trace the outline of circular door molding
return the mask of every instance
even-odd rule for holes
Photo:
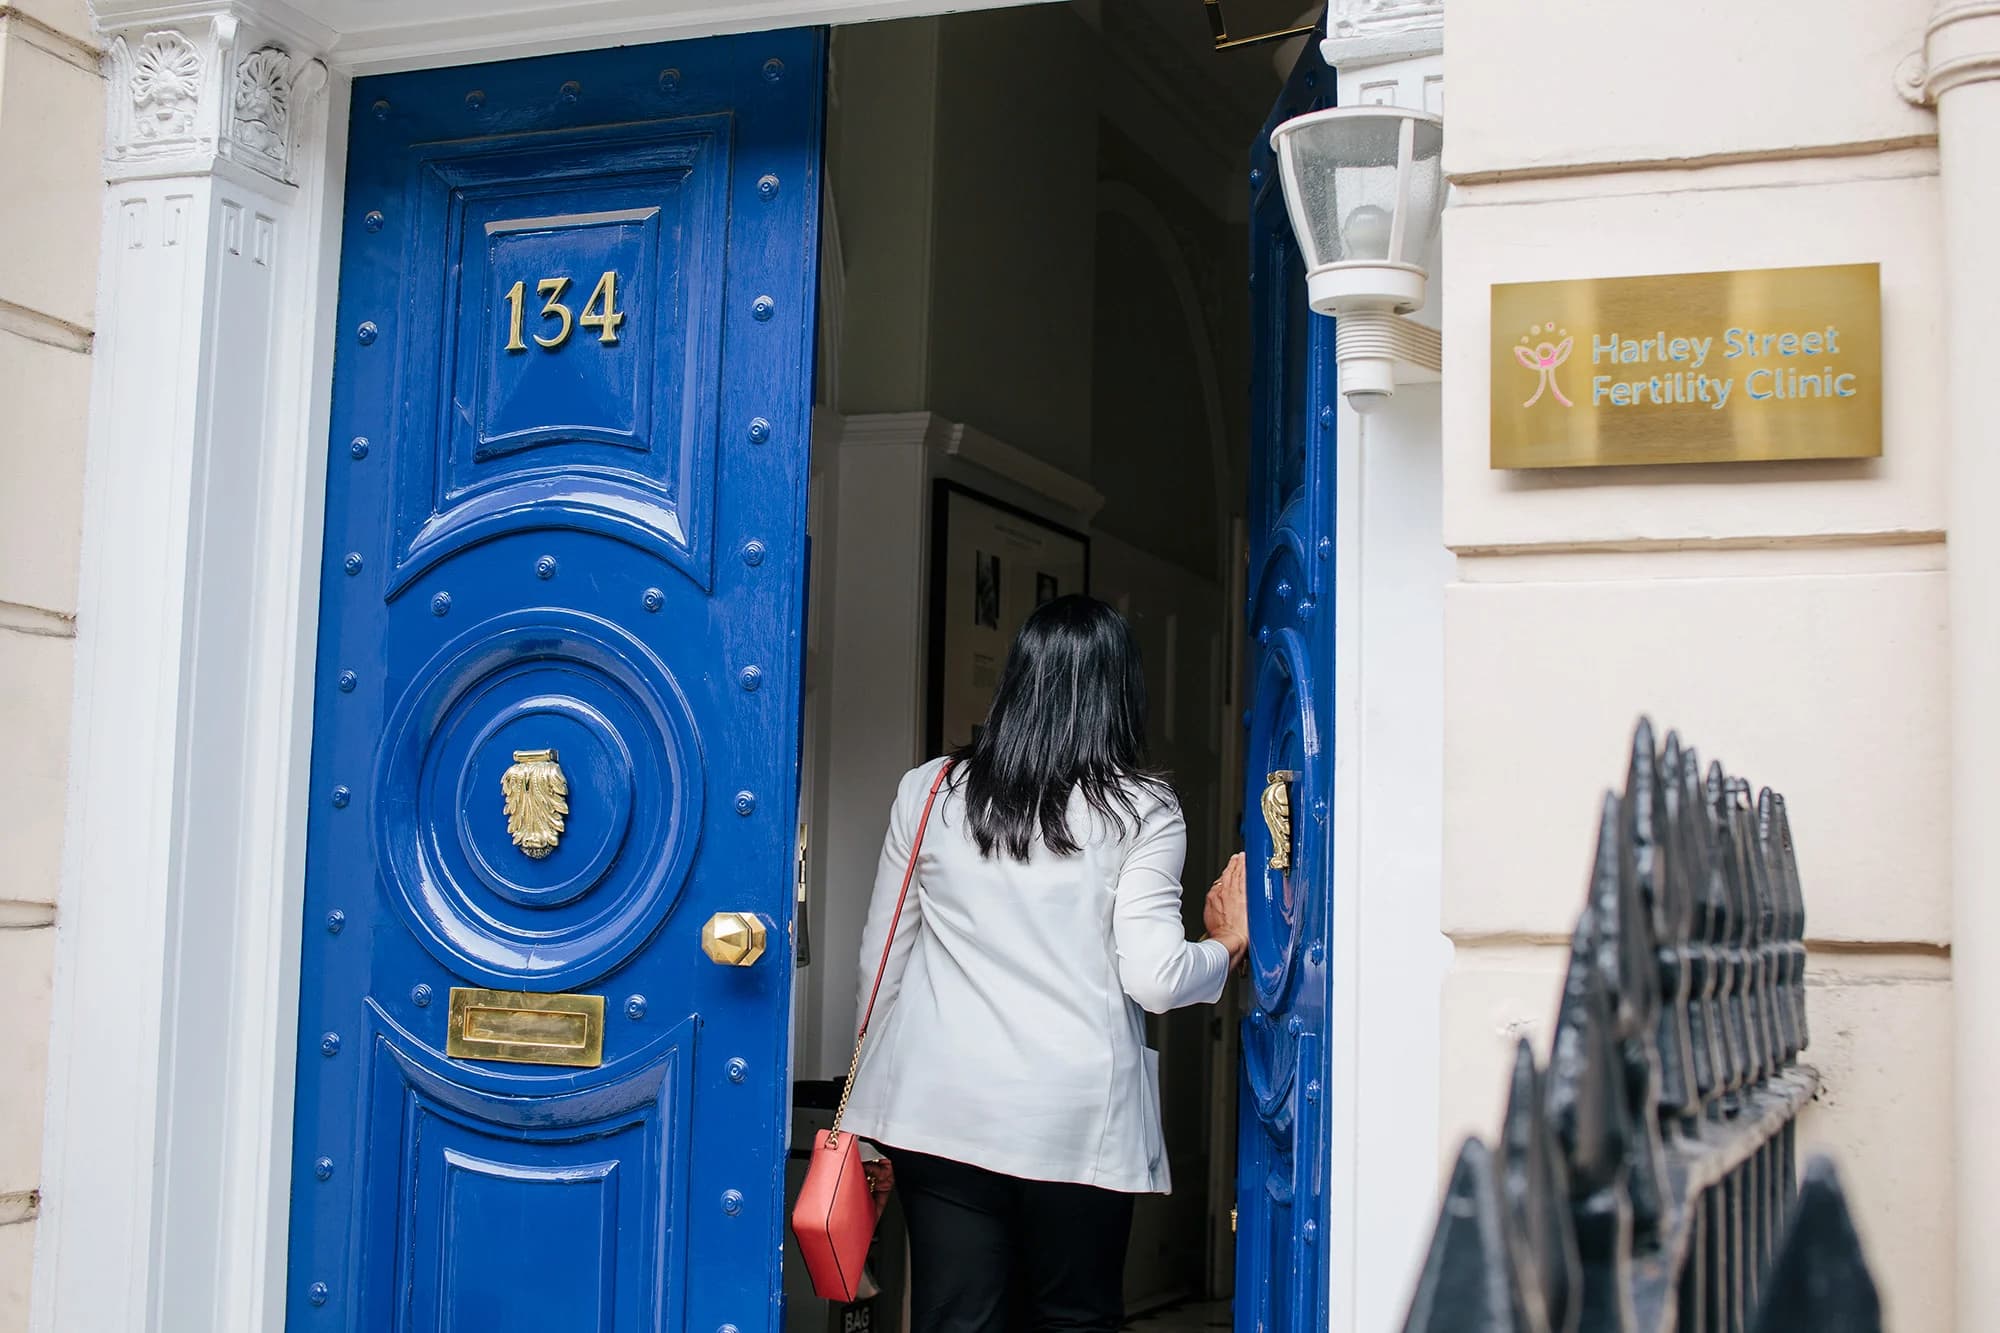
[[[1268,776],[1284,770],[1294,773],[1289,792],[1290,819],[1288,867],[1272,867],[1272,834],[1262,817],[1253,813],[1250,923],[1250,971],[1260,1006],[1277,1009],[1287,994],[1306,921],[1311,886],[1318,882],[1323,861],[1323,831],[1318,816],[1321,757],[1311,706],[1313,683],[1304,640],[1294,629],[1277,631],[1261,655],[1247,758],[1256,770],[1248,775],[1255,788],[1248,807],[1255,811]]]
[[[690,709],[671,672],[643,643],[613,623],[579,613],[545,608],[499,616],[476,626],[428,661],[390,713],[377,771],[374,831],[387,900],[438,962],[468,979],[502,988],[549,992],[583,985],[621,965],[660,928],[680,895],[699,841],[706,781],[698,733]],[[513,843],[501,777],[522,755],[554,750],[568,803],[555,848],[533,856]]]
[[[575,901],[595,887],[621,849],[630,822],[636,765],[617,718],[606,716],[608,710],[562,694],[536,694],[507,701],[474,728],[444,728],[455,740],[460,729],[471,732],[469,748],[458,763],[436,756],[429,767],[439,782],[449,782],[453,768],[458,772],[451,807],[457,811],[457,850],[488,890],[520,906],[555,908]],[[587,747],[530,746],[569,756],[566,779],[572,787],[587,783],[586,793],[569,792],[572,802],[587,807],[585,818],[569,820],[566,835],[553,854],[538,858],[524,857],[509,839],[503,844],[487,834],[493,813],[492,795],[515,752],[508,737],[548,741],[556,730],[581,738]],[[506,690],[510,673],[497,673],[477,693]],[[442,812],[441,792],[432,795],[432,809]],[[429,831],[442,840],[446,831],[441,827]],[[475,713],[463,702],[456,708]]]

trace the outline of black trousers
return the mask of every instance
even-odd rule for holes
[[[1008,1333],[1012,1330],[1117,1330],[1123,1323],[1123,1273],[1132,1220],[1134,1196],[1084,1185],[1026,1180],[885,1145],[911,1242],[912,1333]]]

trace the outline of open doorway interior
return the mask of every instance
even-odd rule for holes
[[[802,793],[801,936],[794,1043],[796,1145],[824,1118],[852,1042],[860,933],[888,806],[902,772],[962,737],[968,707],[981,710],[1017,622],[1048,592],[1086,589],[1124,612],[1140,639],[1149,683],[1152,760],[1171,773],[1188,819],[1186,918],[1198,936],[1202,892],[1237,844],[1243,786],[1239,695],[1249,339],[1245,269],[1246,151],[1296,50],[1214,53],[1200,6],[1176,0],[1031,6],[836,29],[831,45]],[[1141,1199],[1125,1284],[1129,1311],[1190,1326],[1227,1325],[1233,1270],[1236,995],[1151,1020],[1174,1193]],[[788,1272],[788,1328],[890,1331],[905,1326],[894,1218],[877,1246],[882,1295],[858,1308],[831,1310]]]

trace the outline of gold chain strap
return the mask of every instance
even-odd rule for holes
[[[836,1143],[852,1091],[860,1060],[865,1034],[865,1029],[857,1038],[849,1068],[838,1103],[829,1134],[829,1145]]]

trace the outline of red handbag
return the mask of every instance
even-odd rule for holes
[[[948,760],[941,768],[925,802],[867,1006],[858,1031],[850,1068],[831,1128],[817,1132],[807,1174],[791,1217],[794,1232],[816,1295],[833,1302],[850,1303],[856,1299],[863,1279],[863,1269],[886,1198],[871,1189],[855,1137],[840,1130],[877,998],[915,870],[932,806],[952,766]]]

